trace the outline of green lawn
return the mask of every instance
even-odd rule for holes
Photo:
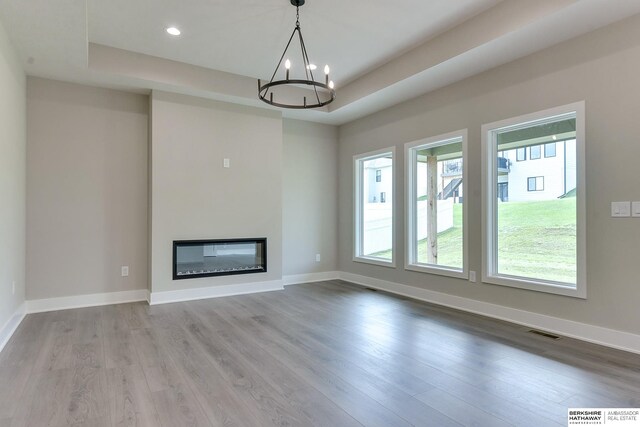
[[[499,203],[498,208],[499,226],[498,239],[499,263],[498,270],[500,274],[528,277],[571,283],[576,283],[576,252],[575,197],[535,202],[515,202]],[[454,227],[444,232],[438,234],[438,265],[462,268],[462,205],[456,204],[454,208]],[[425,239],[418,242],[418,260],[425,263],[427,259],[426,251],[427,244]],[[391,258],[391,250],[379,252],[373,256]]]
[[[442,266],[463,269],[463,261],[462,257],[463,253],[462,215],[462,204],[453,204],[453,210],[454,218],[453,223],[453,227],[445,231],[438,234],[438,265]],[[428,263],[427,246],[427,241],[424,239],[418,242],[418,261],[421,263]]]
[[[498,214],[499,220],[498,247],[500,261],[498,268],[498,273],[572,283],[576,282],[576,200],[573,196],[563,199],[535,202],[511,202],[499,204]]]

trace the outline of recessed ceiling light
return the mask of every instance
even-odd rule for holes
[[[166,32],[171,35],[175,36],[179,36],[181,33],[181,31],[175,27],[170,27],[166,29]]]
[[[307,67],[308,69],[312,71],[317,69],[317,66],[314,64],[309,64]]]

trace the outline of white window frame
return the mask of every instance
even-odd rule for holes
[[[545,191],[544,184],[544,176],[533,176],[531,177],[527,177],[527,192],[538,192]],[[531,179],[535,180],[534,181],[534,188],[532,191],[529,187],[529,184]],[[538,190],[538,180],[541,179],[542,184],[542,188]]]
[[[543,147],[544,146],[540,145],[529,146],[529,159],[532,160],[538,160],[543,158]],[[531,151],[535,148],[538,148],[540,151],[537,157],[534,157],[533,155],[533,151]]]
[[[557,156],[557,143],[556,141],[552,141],[554,142],[544,144],[544,158],[553,158]],[[547,146],[551,146],[552,144],[554,147],[554,154],[552,155],[547,155]]]
[[[469,270],[468,259],[468,216],[469,194],[467,179],[467,145],[468,133],[467,129],[448,133],[405,144],[405,187],[406,213],[405,234],[406,246],[405,269],[408,270],[465,279],[468,279]],[[462,269],[431,264],[417,263],[417,249],[414,237],[417,222],[416,213],[416,205],[417,201],[415,187],[415,181],[417,173],[416,162],[417,147],[432,148],[461,141],[462,147],[463,180],[462,182],[464,195],[463,210],[463,265]]]
[[[396,151],[395,146],[390,147],[353,156],[354,181],[354,221],[353,248],[354,250],[353,261],[358,262],[394,268],[396,267],[396,235],[395,231],[396,223],[396,195],[397,183],[395,178],[396,174]],[[388,196],[386,203],[392,203],[392,260],[381,258],[362,255],[363,239],[362,229],[363,225],[362,198],[362,166],[365,161],[381,157],[391,154],[392,162],[392,197],[389,202]]]
[[[483,265],[482,274],[483,282],[492,284],[587,299],[586,254],[586,224],[585,153],[585,103],[582,101],[566,105],[491,123],[482,126],[482,165],[483,175],[482,198],[483,207],[482,212]],[[577,167],[576,174],[577,196],[576,212],[577,216],[577,278],[575,287],[567,285],[566,283],[498,274],[497,269],[497,219],[495,214],[497,207],[497,144],[496,135],[500,131],[521,129],[547,121],[552,122],[576,115],[576,155]]]

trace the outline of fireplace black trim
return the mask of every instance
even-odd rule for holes
[[[179,280],[195,278],[232,275],[267,273],[267,238],[236,238],[234,239],[214,239],[192,240],[173,240],[173,266],[172,270],[173,274],[173,280]],[[251,243],[249,242],[263,243],[263,261],[264,269],[260,270],[241,270],[191,274],[187,275],[177,275],[177,250],[178,246],[196,246],[211,243]]]

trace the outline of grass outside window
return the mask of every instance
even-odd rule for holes
[[[498,204],[498,214],[500,218],[500,228],[498,232],[498,250],[500,263],[498,267],[500,274],[525,277],[535,277],[545,280],[570,283],[575,282],[576,272],[576,227],[575,223],[576,201],[575,197],[546,201],[524,202],[507,202]],[[454,207],[454,227],[438,234],[438,260],[446,265],[456,265],[462,263],[462,254],[459,249],[461,244],[462,205],[457,203]],[[427,243],[424,238],[418,242],[418,259],[426,259]],[[391,250],[378,252],[374,256],[383,258],[391,255]],[[527,218],[526,222],[521,220]]]

